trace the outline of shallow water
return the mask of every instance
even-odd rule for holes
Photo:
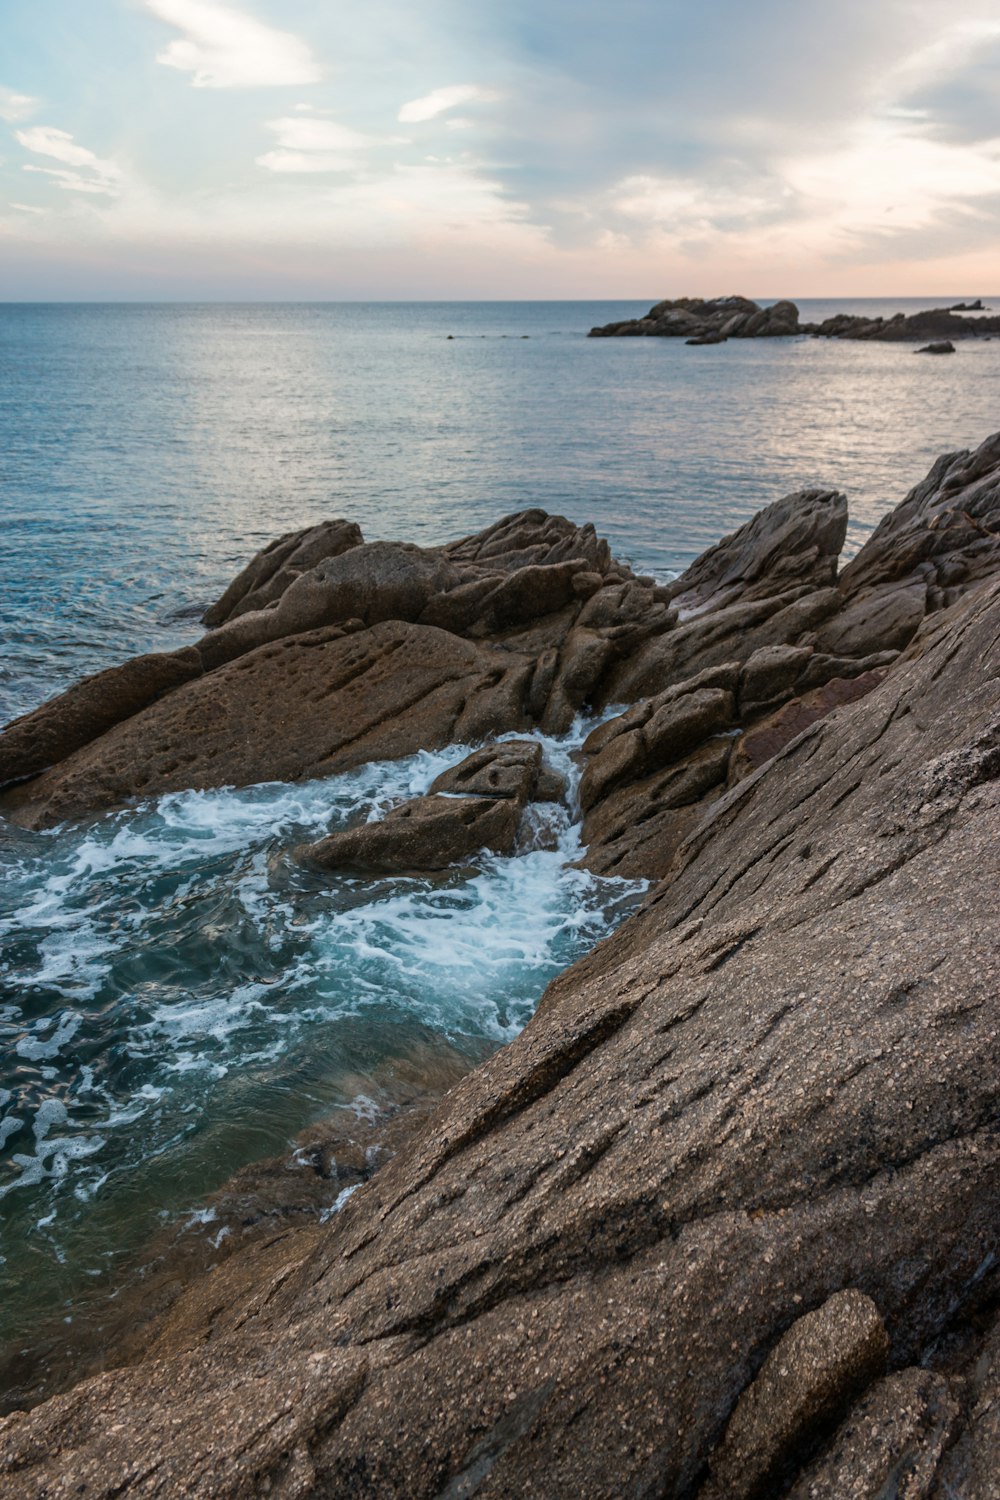
[[[0,914],[4,1000],[0,1007],[0,1342],[27,1335],[39,1310],[65,1304],[67,1317],[95,1284],[112,1285],[116,1270],[149,1239],[160,1220],[196,1212],[198,1201],[246,1161],[281,1152],[304,1125],[338,1108],[366,1109],[365,1081],[379,1067],[440,1040],[474,1061],[519,1031],[549,978],[587,949],[637,902],[640,884],[600,879],[568,866],[580,854],[578,822],[560,805],[531,808],[524,849],[512,858],[483,858],[477,873],[453,872],[438,879],[355,879],[307,872],[287,852],[337,826],[378,815],[390,802],[421,792],[468,748],[453,747],[322,781],[166,796],[134,810],[41,834],[7,829]],[[576,781],[569,753],[585,730],[544,742],[547,762]]]
[[[693,350],[674,340],[585,340],[589,326],[644,312],[648,302],[309,306],[0,306],[0,722],[92,671],[141,650],[170,648],[197,636],[196,616],[254,550],[278,533],[339,513],[360,521],[366,535],[439,543],[532,504],[593,522],[639,570],[668,575],[766,503],[804,484],[843,487],[852,503],[851,551],[942,451],[976,444],[999,424],[1000,340],[964,345],[951,359],[914,359],[912,346],[756,341]],[[549,978],[590,946],[638,901],[639,889],[567,869],[579,835],[564,818],[557,848],[486,860],[474,878],[366,883],[311,875],[287,860],[288,847],[419,790],[464,752],[458,748],[325,781],[172,796],[74,827],[29,834],[0,821],[0,1345],[30,1341],[34,1319],[55,1309],[73,1319],[87,1288],[106,1288],[161,1221],[196,1216],[203,1197],[245,1162],[284,1150],[300,1128],[336,1108],[364,1107],[364,1082],[394,1058],[445,1043],[475,1060],[522,1027]],[[837,305],[802,302],[803,317],[823,318]],[[545,748],[565,768],[572,739]],[[870,304],[871,311],[913,310],[919,302]]]

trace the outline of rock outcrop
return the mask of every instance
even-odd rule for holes
[[[1000,569],[1000,436],[971,453],[947,454],[879,526],[855,558],[837,573],[848,518],[845,498],[835,491],[805,490],[774,503],[708,551],[669,585],[634,575],[592,529],[540,511],[525,511],[441,549],[362,541],[342,520],[289,536],[257,557],[212,613],[227,617],[195,645],[169,655],[142,657],[88,679],[0,733],[0,811],[28,825],[43,826],[171,791],[330,775],[373,760],[531,731],[564,732],[579,711],[628,707],[601,725],[584,744],[581,798],[588,866],[605,874],[658,879],[666,876],[679,847],[716,798],[806,724],[875,687],[931,620]],[[439,792],[375,825],[336,833],[313,858],[370,870],[435,869],[473,859],[479,848],[510,850],[518,837],[519,815],[502,800],[447,807]],[[466,796],[489,797],[487,765],[471,762],[482,774]],[[248,605],[268,591],[263,609]]]
[[[481,850],[510,855],[517,845],[524,811],[530,801],[557,800],[565,790],[561,777],[543,766],[541,744],[537,741],[509,741],[477,751],[436,779],[425,796],[403,802],[389,810],[384,818],[332,833],[322,840],[297,851],[301,859],[324,868],[395,874],[434,871],[470,862]]]
[[[765,307],[739,295],[714,299],[682,298],[658,302],[644,316],[592,328],[588,337],[655,337],[682,338],[693,347],[723,343],[730,339],[789,337],[798,335],[879,342],[921,342],[926,340],[943,347],[931,348],[929,352],[950,352],[942,346],[951,340],[994,335],[1000,331],[1000,316],[968,318],[959,313],[982,310],[982,304],[957,305],[949,309],[931,309],[908,315],[901,312],[888,318],[839,313],[819,323],[801,323],[797,304],[784,300]]]
[[[5,1495],[373,1497],[680,1497],[900,1495],[985,1500],[996,1493],[998,1170],[996,1079],[1000,976],[994,916],[1000,880],[1000,583],[986,581],[923,621],[905,654],[865,696],[814,722],[707,808],[641,912],[551,985],[525,1032],[460,1082],[397,1156],[349,1199],[321,1233],[292,1234],[248,1270],[244,1303],[235,1256],[216,1298],[196,1286],[173,1309],[154,1358],[107,1372],[0,1426],[0,1487]]]
[[[884,342],[939,342],[993,335],[1000,331],[1000,316],[970,318],[959,316],[957,309],[927,309],[909,316],[901,312],[887,318],[881,316],[873,318],[863,315],[838,314],[818,324],[805,324],[799,331],[816,336],[852,340]]]
[[[588,337],[631,336],[649,336],[681,338],[694,345],[715,344],[733,338],[787,337],[800,333],[799,310],[793,302],[781,301],[766,308],[744,297],[735,295],[715,299],[687,298],[662,301],[653,306],[645,316],[592,328]]]

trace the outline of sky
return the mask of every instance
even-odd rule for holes
[[[738,293],[756,297],[973,295],[1000,291],[1000,12],[992,0],[839,0],[836,6],[777,0],[340,0],[4,0],[0,17],[0,300],[179,299],[641,298]]]

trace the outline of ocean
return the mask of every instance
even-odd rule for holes
[[[254,551],[279,533],[339,514],[359,522],[366,536],[442,543],[530,505],[591,521],[637,569],[666,579],[763,505],[801,486],[834,486],[849,494],[851,553],[941,452],[976,445],[1000,424],[1000,339],[962,345],[952,358],[914,358],[913,346],[761,340],[696,349],[665,339],[585,340],[590,326],[643,313],[650,303],[0,305],[0,723],[26,711],[83,675],[141,651],[172,648],[197,638],[199,614]],[[123,1267],[164,1223],[210,1234],[202,1200],[245,1162],[286,1150],[296,1132],[331,1110],[364,1114],[395,1060],[438,1045],[475,1061],[523,1027],[547,981],[636,906],[642,888],[571,869],[579,830],[565,817],[546,848],[486,861],[474,880],[360,882],[311,876],[280,858],[289,845],[424,788],[461,747],[320,782],[174,795],[74,826],[31,834],[0,821],[0,1354],[30,1345],[40,1316],[72,1319],[115,1287]],[[966,298],[799,304],[804,319],[842,310],[893,313]],[[566,771],[586,724],[545,750]]]

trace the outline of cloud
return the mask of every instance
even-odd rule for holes
[[[8,207],[21,212],[36,215],[43,214],[44,210],[40,207],[13,201],[9,201]]]
[[[17,92],[0,85],[0,118],[11,123],[27,118],[39,107],[40,101],[31,96]]]
[[[54,159],[64,164],[63,168],[55,169],[26,163],[23,170],[51,177],[57,186],[68,191],[116,196],[120,189],[122,173],[115,163],[98,157],[95,153],[77,143],[70,133],[50,126],[35,126],[15,131],[15,137],[21,145],[33,153]]]
[[[284,117],[268,122],[268,128],[277,134],[278,147],[256,158],[257,164],[277,173],[299,173],[346,172],[358,170],[363,164],[362,150],[374,143],[373,139],[327,118],[300,115]]]
[[[87,194],[103,195],[115,198],[119,191],[118,185],[98,178],[85,178],[80,173],[65,169],[46,168],[27,163],[22,170],[46,176],[54,180],[55,185],[64,190]]]
[[[216,0],[143,0],[148,11],[183,34],[156,56],[160,63],[192,74],[192,86],[203,88],[243,88],[299,85],[318,81],[323,76],[307,44],[292,33],[281,31]]]
[[[405,103],[398,112],[398,121],[405,123],[418,123],[428,121],[457,106],[475,102],[492,102],[499,96],[492,90],[469,84],[444,87],[434,90],[429,94]]]

